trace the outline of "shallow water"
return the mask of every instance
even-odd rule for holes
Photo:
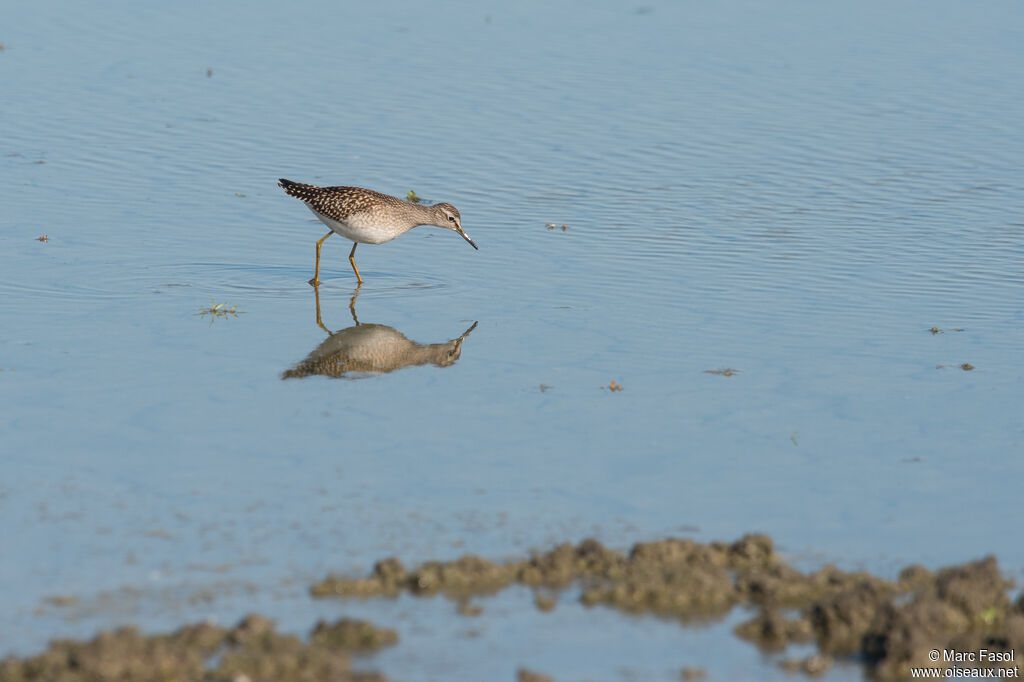
[[[552,618],[504,595],[479,620],[467,621],[446,606],[312,603],[304,588],[330,570],[358,573],[389,554],[414,562],[471,552],[499,558],[592,535],[615,547],[668,535],[732,540],[749,531],[769,532],[788,555],[815,567],[827,560],[891,574],[912,561],[937,566],[994,553],[1011,575],[1024,568],[1018,534],[1024,435],[1024,180],[1022,7],[1017,3],[859,3],[847,7],[736,1],[717,4],[421,4],[251,3],[245,7],[12,5],[0,30],[0,322],[0,515],[4,520],[0,573],[0,653],[37,651],[53,635],[83,636],[129,619],[155,629],[211,615],[226,623],[255,608],[302,632],[319,614],[356,611],[402,632],[402,645],[371,663],[399,680],[434,679],[452,673],[508,680],[520,664],[566,679],[622,679],[633,665],[653,678],[698,663],[721,677],[782,674],[725,631],[693,631],[695,663],[675,649],[679,626],[569,607]],[[350,184],[456,204],[479,253],[448,232],[425,227],[356,254],[365,283],[353,305],[359,323],[381,325],[420,345],[448,343],[477,323],[451,366],[415,365],[360,379],[281,378],[329,337],[316,323],[312,247],[325,228],[275,185],[279,177],[322,184]],[[331,332],[353,327],[348,243],[337,236],[324,244],[319,307]],[[538,627],[582,639],[535,663]],[[471,627],[483,632],[443,655],[432,644]],[[42,599],[73,594],[98,608],[50,609]],[[211,301],[237,307],[238,316],[197,316]]]

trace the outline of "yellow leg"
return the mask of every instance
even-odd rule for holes
[[[358,284],[361,285],[363,282],[355,262],[354,257],[355,250],[358,243],[354,243],[349,258],[350,263],[357,277]]]
[[[316,242],[316,250],[315,273],[313,278],[308,282],[315,287],[320,284],[319,275],[320,252],[323,242],[335,232],[332,231]]]

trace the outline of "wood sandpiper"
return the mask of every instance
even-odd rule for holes
[[[278,184],[288,194],[301,200],[332,231],[316,242],[316,258],[315,273],[309,284],[319,286],[320,247],[327,238],[336,233],[354,242],[349,259],[360,286],[363,281],[353,258],[358,243],[379,244],[390,241],[419,225],[430,225],[452,230],[462,236],[475,249],[479,249],[462,228],[460,212],[451,204],[420,205],[368,189],[343,186],[323,187],[295,182],[281,178]]]

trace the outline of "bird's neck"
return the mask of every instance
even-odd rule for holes
[[[433,206],[424,204],[416,204],[409,202],[412,209],[416,215],[425,218],[431,218],[433,215]]]

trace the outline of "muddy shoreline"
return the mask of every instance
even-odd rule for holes
[[[448,562],[431,561],[409,569],[394,557],[378,561],[369,577],[329,576],[309,588],[317,599],[391,599],[403,594],[451,598],[462,615],[475,616],[486,606],[482,599],[513,585],[530,587],[535,608],[545,613],[555,608],[559,593],[578,589],[581,602],[588,607],[604,606],[627,613],[651,614],[692,625],[718,621],[739,606],[757,614],[734,629],[736,635],[762,650],[783,655],[791,644],[813,644],[817,652],[802,658],[782,658],[785,669],[813,676],[826,673],[836,660],[859,662],[867,678],[886,681],[911,678],[911,668],[928,667],[965,677],[984,673],[1013,676],[1017,652],[1024,651],[1024,595],[1012,602],[1012,583],[1003,576],[994,556],[934,571],[918,566],[906,567],[894,582],[865,572],[845,572],[829,564],[809,574],[794,569],[776,554],[770,537],[750,534],[733,543],[700,543],[682,538],[639,543],[623,554],[592,540],[563,545],[523,559],[501,563],[470,555]],[[174,680],[230,680],[236,682],[334,680],[366,682],[387,679],[383,673],[353,671],[350,658],[400,644],[396,631],[352,619],[317,623],[305,639],[276,632],[272,621],[252,614],[231,629],[203,623],[187,625],[170,634],[144,635],[132,626],[101,633],[89,641],[59,640],[38,656],[0,660],[0,682],[116,680],[167,682]],[[549,679],[542,671],[519,670],[518,679]],[[679,672],[682,679],[700,679],[703,670],[690,667]]]

